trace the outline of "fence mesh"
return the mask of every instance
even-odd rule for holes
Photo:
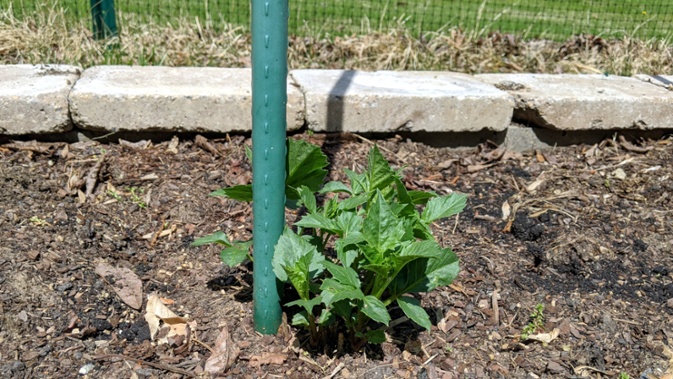
[[[404,27],[418,34],[456,27],[481,34],[492,32],[510,33],[529,38],[565,39],[574,34],[590,34],[610,38],[618,38],[625,35],[641,38],[668,38],[673,24],[673,1],[667,0],[483,0],[290,0],[290,33],[296,35],[321,33],[338,34],[364,33],[379,30],[387,30],[392,27]],[[246,28],[249,26],[250,0],[116,0],[115,4],[123,28],[125,15],[161,23],[170,23],[178,17],[211,21],[215,27],[226,22]],[[0,8],[10,9],[16,17],[28,16],[46,6],[60,5],[75,19],[89,16],[89,0],[51,0],[51,5],[39,0],[0,0]]]

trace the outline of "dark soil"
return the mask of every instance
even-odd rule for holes
[[[469,194],[468,208],[459,216],[436,223],[435,232],[442,244],[452,246],[461,259],[461,273],[453,285],[422,296],[422,303],[431,315],[434,326],[430,333],[393,313],[399,322],[390,332],[390,342],[353,352],[309,350],[304,334],[284,324],[277,336],[261,336],[252,327],[251,267],[226,268],[220,263],[217,246],[189,247],[195,238],[221,229],[236,240],[251,237],[251,210],[248,204],[207,196],[211,191],[230,185],[248,183],[251,177],[243,146],[251,141],[240,136],[221,139],[140,144],[57,143],[14,143],[0,146],[0,378],[163,378],[210,377],[202,371],[221,330],[226,329],[240,353],[230,369],[219,376],[234,378],[621,378],[662,378],[671,374],[673,320],[673,140],[641,141],[638,145],[610,139],[598,145],[568,147],[522,155],[484,145],[479,149],[457,152],[394,138],[376,141],[394,166],[403,168],[407,187],[445,193],[457,191]],[[164,297],[174,312],[194,322],[187,337],[164,346],[152,341],[144,313],[149,293]],[[371,142],[352,136],[299,135],[322,146],[332,161],[330,179],[345,179],[342,168],[362,169]],[[101,263],[128,268],[142,281],[143,307],[134,310],[114,292],[115,279],[94,273]],[[539,327],[529,334],[552,341],[524,340],[521,335],[537,305],[544,307]],[[297,216],[288,212],[288,222]]]

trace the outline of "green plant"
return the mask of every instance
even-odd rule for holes
[[[622,372],[619,373],[618,379],[630,379],[630,377],[628,373],[622,371]]]
[[[305,327],[309,333],[312,346],[327,340],[332,334],[345,329],[354,350],[358,350],[366,343],[380,343],[385,341],[385,329],[391,319],[388,308],[399,307],[407,317],[426,329],[431,329],[430,318],[414,294],[431,291],[439,286],[451,284],[459,272],[458,259],[451,249],[441,247],[434,239],[430,226],[436,220],[452,216],[462,211],[466,203],[466,196],[461,194],[442,196],[429,192],[407,190],[401,180],[400,172],[393,170],[375,146],[369,153],[366,171],[361,173],[345,170],[351,185],[338,182],[329,182],[320,189],[316,178],[311,167],[292,183],[307,182],[311,185],[288,186],[286,193],[298,195],[297,204],[305,208],[305,214],[295,225],[296,231],[286,227],[276,246],[273,261],[273,270],[279,280],[291,285],[296,292],[296,299],[284,305],[300,309],[291,320],[294,325]],[[248,193],[239,190],[225,189],[217,193],[226,195]],[[289,173],[288,184],[294,176]],[[199,239],[195,243],[201,244],[205,239]],[[227,259],[231,264],[237,260]]]
[[[147,206],[145,202],[141,197],[140,195],[142,195],[144,191],[142,188],[132,187],[129,188],[130,197],[131,201],[139,207],[143,209]]]
[[[531,314],[529,318],[529,322],[524,328],[521,334],[521,339],[524,340],[528,339],[529,335],[536,332],[544,327],[544,304],[537,304],[535,308]]]

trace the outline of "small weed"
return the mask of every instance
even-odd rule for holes
[[[621,371],[618,377],[618,379],[630,379],[631,377],[627,373],[622,371],[622,373]]]
[[[147,205],[141,196],[144,192],[143,188],[131,187],[129,188],[130,196],[130,200],[135,204],[142,209],[146,209]]]
[[[105,193],[110,197],[120,202],[123,200],[122,195],[117,192],[113,190],[109,190]]]
[[[31,223],[37,226],[41,226],[48,225],[50,224],[46,221],[37,216],[32,216],[29,220]]]
[[[521,334],[521,339],[524,340],[528,339],[529,335],[538,331],[543,328],[544,324],[544,304],[537,304],[534,310],[531,314],[529,319],[529,323],[525,326]]]

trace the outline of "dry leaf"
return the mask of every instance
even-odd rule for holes
[[[511,213],[511,207],[508,200],[507,200],[502,204],[501,208],[502,214],[502,220],[506,220],[510,217]]]
[[[127,268],[115,268],[105,263],[101,263],[96,268],[94,272],[110,283],[113,289],[123,302],[132,308],[137,310],[141,309],[142,303],[142,282],[140,279],[134,272]]]
[[[549,343],[556,339],[559,335],[560,331],[558,328],[554,328],[551,333],[542,333],[531,335],[528,336],[527,340],[532,340],[544,343]]]
[[[284,363],[287,359],[287,355],[278,353],[264,353],[261,355],[251,356],[249,365],[252,367],[259,367],[262,365],[266,365],[270,364],[279,365]]]
[[[186,333],[185,326],[188,321],[184,318],[177,315],[162,303],[161,299],[157,294],[153,293],[148,296],[145,316],[144,317],[149,326],[151,339],[154,340],[160,328],[162,322],[167,325],[175,334]],[[172,334],[169,333],[165,338]]]
[[[204,370],[212,374],[222,373],[228,370],[235,362],[240,352],[240,350],[238,346],[234,344],[229,333],[227,325],[224,325],[219,335],[216,340],[212,355],[208,358],[205,364]]]
[[[167,147],[167,151],[172,153],[174,154],[178,154],[178,150],[177,148],[179,144],[179,140],[178,136],[173,136]]]

